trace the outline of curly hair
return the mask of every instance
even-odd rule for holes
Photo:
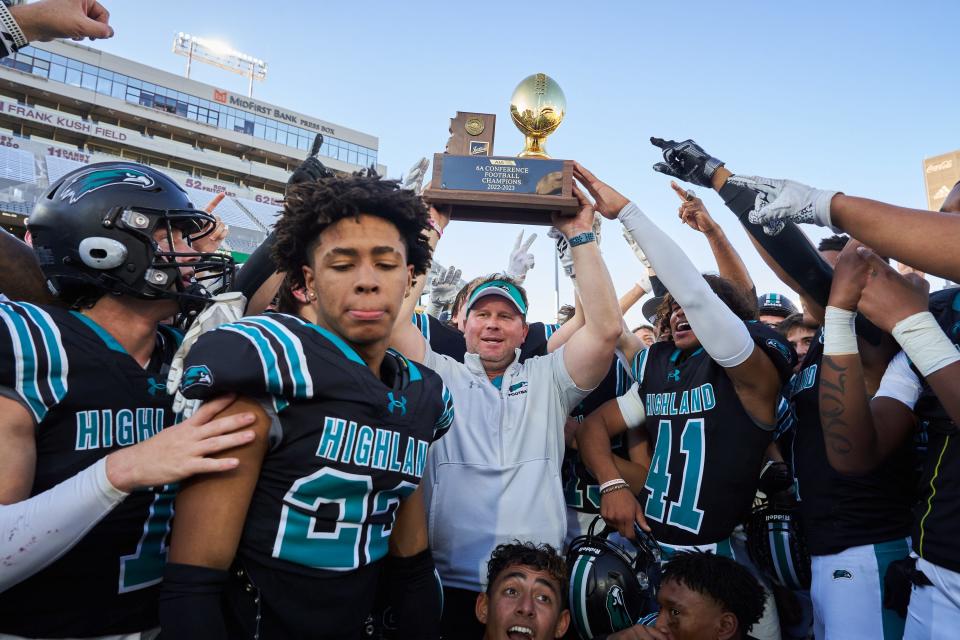
[[[428,226],[427,210],[421,199],[412,191],[401,189],[397,180],[382,180],[373,170],[345,176],[329,176],[291,186],[286,195],[283,211],[275,226],[276,242],[271,253],[278,270],[289,274],[292,285],[305,286],[301,267],[309,263],[320,236],[327,227],[346,218],[358,219],[362,213],[383,218],[396,226],[406,247],[408,265],[412,265],[416,276],[424,275],[429,267],[432,254],[427,240],[422,233]]]
[[[713,292],[721,299],[732,312],[744,321],[757,320],[757,307],[753,300],[745,295],[737,285],[730,281],[717,275],[709,274],[702,275]],[[671,311],[671,306],[676,302],[668,291],[657,311],[658,318],[669,318]]]
[[[567,570],[565,562],[554,547],[546,543],[540,544],[516,540],[512,543],[499,544],[492,553],[487,566],[487,582],[486,593],[490,596],[495,580],[509,567],[521,565],[539,571],[544,571],[557,581],[560,587],[561,608],[567,608]]]
[[[661,584],[672,580],[712,599],[737,618],[741,633],[745,636],[754,624],[759,621],[763,613],[765,596],[762,586],[745,567],[731,559],[706,552],[679,552],[671,557],[664,567]]]

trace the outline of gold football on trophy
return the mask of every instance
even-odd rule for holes
[[[520,82],[514,91],[511,100],[510,109],[512,120],[525,137],[525,147],[518,157],[533,157],[548,158],[544,145],[545,138],[558,128],[565,116],[566,102],[564,93],[558,84],[546,74],[538,73],[529,76]]]

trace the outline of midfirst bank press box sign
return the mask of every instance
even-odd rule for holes
[[[923,168],[928,207],[932,210],[938,210],[953,187],[960,179],[960,150],[923,160]]]

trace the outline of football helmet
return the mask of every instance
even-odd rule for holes
[[[751,513],[745,524],[748,553],[754,564],[775,583],[791,590],[809,590],[811,579],[811,560],[800,522],[800,517],[796,499],[790,489],[773,493],[771,498],[761,490],[757,492]]]
[[[230,255],[176,250],[173,230],[180,230],[188,245],[214,230],[215,217],[195,208],[183,188],[163,173],[142,164],[123,162],[106,162],[89,165],[71,172],[54,182],[38,202],[28,222],[35,252],[52,293],[72,303],[107,293],[147,299],[172,299],[178,301],[183,315],[195,315],[206,303],[210,295],[203,283],[216,281],[220,291],[229,286],[234,266]]]
[[[659,545],[650,535],[635,527],[637,539],[633,544],[635,552],[631,553],[608,539],[609,534],[616,530],[606,525],[598,535],[594,530],[604,521],[598,515],[591,524],[586,535],[575,538],[570,544],[566,559],[569,573],[569,602],[574,626],[581,639],[588,640],[598,635],[612,633],[632,626],[649,613],[656,611],[656,592],[659,587],[661,552]]]

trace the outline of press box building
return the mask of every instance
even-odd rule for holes
[[[375,165],[383,176],[386,168],[378,164],[378,139],[374,136],[81,45],[57,41],[32,45],[0,61],[0,220],[5,228],[23,236],[25,218],[49,184],[71,170],[93,162],[122,159],[148,164],[167,172],[187,190],[195,206],[202,208],[220,191],[227,195],[215,211],[230,227],[229,248],[241,260],[261,242],[273,223],[289,173],[305,158],[317,132],[325,136],[319,159],[333,170],[348,172]]]

